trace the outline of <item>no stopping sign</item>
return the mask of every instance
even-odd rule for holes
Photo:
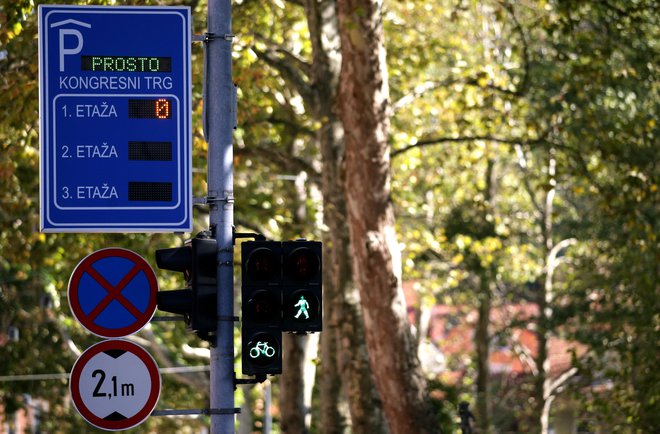
[[[82,325],[96,335],[107,338],[120,338],[137,332],[150,321],[156,310],[156,298],[158,291],[158,285],[155,273],[147,261],[132,251],[120,248],[106,248],[94,252],[82,260],[75,269],[69,281],[68,294],[69,303],[73,314]]]

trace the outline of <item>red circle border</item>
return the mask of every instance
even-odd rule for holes
[[[159,398],[161,389],[161,379],[158,366],[152,356],[142,347],[129,341],[121,339],[105,340],[93,345],[83,352],[74,364],[71,371],[69,383],[71,398],[75,408],[86,421],[98,428],[113,431],[125,430],[136,426],[145,421],[155,408]],[[80,393],[80,377],[84,367],[95,355],[108,350],[124,350],[131,353],[140,359],[148,370],[151,381],[151,390],[148,398],[143,408],[134,415],[121,421],[109,421],[94,415],[85,404]]]
[[[70,308],[77,321],[90,332],[102,338],[120,338],[133,334],[142,329],[145,325],[149,323],[155,313],[157,305],[158,282],[154,271],[150,264],[141,256],[134,252],[127,249],[112,247],[95,251],[84,258],[75,268],[70,278],[68,286],[68,299]],[[144,272],[149,283],[150,291],[149,302],[142,318],[137,318],[135,322],[128,326],[116,329],[110,329],[96,325],[91,321],[88,320],[80,305],[78,295],[80,281],[82,277],[93,264],[99,260],[110,257],[118,257],[130,260]]]

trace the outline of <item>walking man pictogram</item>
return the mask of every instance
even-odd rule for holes
[[[303,297],[305,296],[300,296],[300,297],[299,301],[293,306],[299,308],[295,316],[296,320],[297,319],[301,316],[299,315],[304,315],[305,319],[309,319],[309,312],[308,314],[309,305],[308,301]]]

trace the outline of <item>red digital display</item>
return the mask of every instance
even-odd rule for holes
[[[165,98],[158,98],[154,99],[128,99],[128,118],[145,119],[172,119],[172,108],[171,99]]]

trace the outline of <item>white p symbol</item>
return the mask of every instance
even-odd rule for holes
[[[78,54],[82,50],[83,44],[83,37],[80,31],[73,29],[59,29],[59,39],[60,61],[60,72],[64,72],[64,56]],[[65,36],[69,35],[77,38],[77,45],[72,48],[65,48]]]
[[[83,47],[83,35],[79,30],[73,29],[59,28],[59,54],[60,66],[59,68],[60,72],[64,72],[64,55],[74,55],[80,53]],[[91,28],[91,24],[72,19],[68,19],[63,21],[57,22],[50,25],[51,28],[72,24],[87,28]],[[74,37],[76,39],[76,43],[75,47],[65,48],[65,42],[66,36]]]

